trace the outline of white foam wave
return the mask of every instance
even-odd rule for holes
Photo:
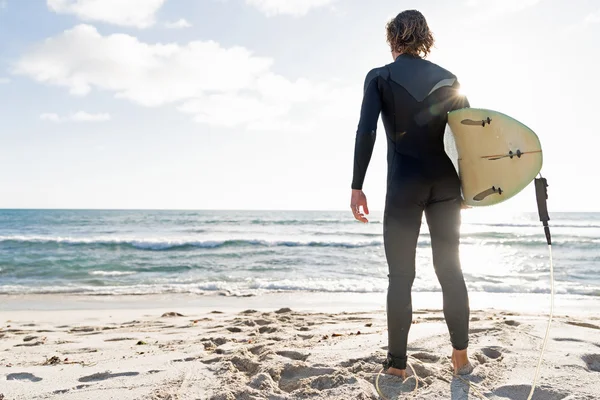
[[[123,276],[132,275],[136,273],[137,272],[129,271],[93,271],[89,272],[90,275],[99,276]]]
[[[272,281],[234,282],[218,281],[197,283],[175,284],[162,284],[110,286],[69,285],[65,286],[56,285],[52,286],[0,285],[0,294],[56,294],[105,295],[133,295],[156,294],[213,294],[217,293],[235,296],[257,295],[276,292],[300,292],[343,293],[384,293],[387,289],[387,279],[370,279],[356,280],[346,279],[344,280],[303,280],[299,281],[287,280]],[[522,294],[524,293],[549,294],[549,283],[540,281],[529,283],[524,282],[511,284],[494,284],[479,282],[472,283],[467,282],[469,292]],[[560,282],[560,287],[555,293],[560,294],[600,296],[600,288],[593,285],[577,285]],[[412,292],[441,292],[440,287],[434,282],[416,280]]]

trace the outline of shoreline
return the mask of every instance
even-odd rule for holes
[[[305,312],[381,311],[385,312],[386,293],[280,292],[247,297],[227,296],[215,294],[205,295],[184,294],[91,296],[87,295],[46,294],[40,295],[0,295],[0,312],[4,313],[24,311],[32,311],[36,312],[70,310],[122,310],[167,309],[171,308],[186,309],[194,309],[200,312],[209,312],[215,310],[238,312],[247,309],[265,310],[286,307]],[[550,306],[550,294],[493,293],[479,292],[469,292],[471,311],[510,311],[522,314],[548,315]],[[555,294],[554,315],[600,316],[600,298],[590,296]],[[442,309],[442,292],[413,292],[413,309]]]

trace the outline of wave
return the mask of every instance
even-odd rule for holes
[[[351,218],[343,219],[269,219],[218,219],[202,220],[194,221],[199,225],[209,225],[228,224],[242,225],[246,224],[251,225],[322,225],[347,224],[358,224],[359,222]],[[381,224],[383,221],[371,220],[369,224]]]
[[[365,240],[359,241],[345,241],[341,240],[327,241],[297,241],[291,240],[235,239],[197,241],[181,239],[146,239],[95,237],[84,238],[68,237],[23,236],[0,236],[0,246],[9,248],[13,250],[19,247],[46,247],[55,248],[64,246],[102,248],[109,250],[124,249],[154,251],[166,251],[203,249],[246,248],[250,247],[259,248],[288,247],[343,248],[348,249],[383,246],[383,235],[375,234],[363,234]],[[461,235],[461,243],[467,245],[481,245],[522,246],[527,247],[545,245],[544,235],[510,235],[495,233],[473,233]],[[555,234],[553,248],[594,249],[600,247],[600,239],[585,237],[561,237]],[[428,234],[424,233],[419,240],[418,246],[429,246],[431,242]],[[374,240],[375,236],[380,239]]]
[[[358,242],[314,241],[275,241],[244,239],[235,239],[216,241],[159,240],[141,239],[96,238],[44,237],[5,237],[0,237],[0,244],[16,246],[29,246],[33,245],[52,246],[84,246],[118,248],[122,247],[143,250],[151,250],[155,251],[197,249],[214,249],[236,247],[326,247],[357,248],[383,245],[383,240],[375,240]]]
[[[0,295],[31,294],[63,294],[86,295],[141,295],[174,294],[185,294],[206,295],[215,294],[233,296],[255,296],[272,293],[385,293],[387,285],[376,280],[361,280],[316,281],[302,280],[295,282],[288,280],[269,282],[255,282],[250,284],[242,282],[212,282],[180,284],[146,284],[113,286],[109,285],[65,285],[43,286],[11,285],[0,285]],[[549,294],[549,288],[537,286],[498,284],[493,284],[482,282],[467,283],[469,292],[521,294]],[[600,288],[592,286],[576,285],[562,285],[556,289],[556,295],[574,295],[600,297]],[[432,284],[415,285],[412,292],[440,292],[439,285]]]
[[[89,274],[95,276],[123,276],[132,275],[136,273],[137,272],[129,271],[90,271]]]

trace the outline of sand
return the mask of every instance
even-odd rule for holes
[[[308,299],[281,307],[286,297],[219,299],[217,295],[206,301],[176,302],[181,306],[159,307],[149,299],[98,299],[93,305],[78,298],[52,297],[47,301],[4,298],[4,308],[0,312],[0,399],[206,399],[217,400],[250,399],[380,399],[374,383],[386,353],[387,335],[384,309],[371,299],[358,308],[355,294],[353,310],[340,310],[342,302],[310,307]],[[476,370],[465,377],[474,387],[453,376],[450,370],[450,345],[441,310],[416,307],[409,339],[409,356],[419,379],[419,387],[414,393],[415,379],[403,383],[399,378],[386,375],[380,377],[380,388],[386,398],[451,399],[477,399],[480,393],[491,399],[527,399],[547,320],[545,314],[484,308],[471,310],[470,357]],[[533,398],[547,400],[600,399],[600,317],[588,307],[578,315],[566,315],[557,310],[541,372],[540,385]]]

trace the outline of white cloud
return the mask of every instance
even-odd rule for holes
[[[53,113],[44,113],[40,115],[40,119],[46,121],[56,122],[60,122],[61,120],[59,116],[57,114]]]
[[[302,103],[309,104],[315,109],[326,109],[329,103],[346,103],[351,96],[337,97],[340,90],[339,86],[323,83],[316,84],[305,79],[290,80],[271,71],[272,59],[254,56],[248,49],[240,47],[224,48],[214,41],[194,41],[185,45],[171,44],[146,44],[131,36],[122,34],[101,36],[95,28],[88,25],[80,25],[53,38],[47,39],[19,60],[14,67],[14,73],[28,76],[39,82],[67,88],[73,95],[84,96],[94,89],[114,93],[115,97],[125,99],[145,107],[154,107],[173,104],[182,112],[189,114],[197,121],[218,126],[244,126],[251,129],[276,129],[283,126],[289,126],[289,118],[292,108]]]
[[[563,31],[563,35],[571,35],[582,34],[590,26],[595,24],[600,23],[600,10],[589,14],[583,19],[578,21],[577,22],[567,26]]]
[[[190,22],[183,18],[182,18],[177,21],[173,22],[167,22],[165,23],[165,27],[169,29],[183,29],[192,27],[192,25]]]
[[[255,7],[266,15],[269,16],[274,16],[280,14],[285,14],[295,16],[305,16],[312,8],[319,8],[333,4],[337,0],[246,0],[247,4]]]
[[[589,25],[597,23],[600,23],[600,10],[596,12],[588,15],[586,17],[584,20],[584,25]]]
[[[6,9],[8,5],[8,4],[7,0],[0,0],[0,10],[2,9]]]
[[[61,122],[102,122],[109,121],[111,118],[110,114],[106,113],[100,113],[94,114],[82,111],[80,111],[70,115],[66,117],[61,117],[55,113],[44,113],[40,115],[40,119],[47,121],[58,123]]]
[[[521,11],[534,6],[544,0],[467,0],[466,5],[477,10],[477,16],[484,19],[508,14]]]
[[[0,84],[7,84],[11,82],[12,81],[8,78],[0,78]]]
[[[109,121],[111,118],[110,114],[106,113],[98,113],[94,114],[85,112],[84,111],[80,111],[71,115],[69,119],[72,121],[81,122],[102,122]]]
[[[179,107],[180,111],[194,115],[194,121],[206,123],[217,126],[232,127],[240,125],[248,125],[259,124],[270,119],[276,120],[286,115],[290,110],[290,104],[286,102],[279,103],[275,102],[266,102],[255,96],[244,95],[240,95],[233,93],[209,95],[188,101]]]
[[[72,14],[85,21],[100,21],[121,26],[130,26],[138,28],[146,28],[152,26],[155,22],[155,14],[162,6],[166,0],[47,0],[47,6],[53,11],[57,13]]]

